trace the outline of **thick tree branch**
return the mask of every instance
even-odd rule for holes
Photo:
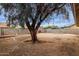
[[[49,16],[50,12],[48,12],[44,17],[42,20],[41,17],[42,17],[44,13],[42,15],[41,13],[40,20],[37,25],[35,29],[39,30],[37,29],[39,28],[41,24],[45,19],[46,18]],[[51,11],[51,12],[55,12],[54,11],[59,9],[63,7],[65,4],[63,4],[63,5],[57,8],[58,7],[54,7]]]
[[[28,19],[29,18],[25,18],[25,22],[27,27],[29,30],[30,32],[32,30],[32,26],[31,28],[30,23]]]
[[[37,23],[38,20],[37,19],[41,16],[42,17],[43,12],[45,12],[47,6],[44,6],[40,5],[42,6],[37,6],[37,12],[35,17],[32,21],[32,26],[34,30],[35,28],[35,27]]]
[[[65,4],[64,2],[64,4],[57,8],[56,9],[56,10],[60,9],[67,4]]]

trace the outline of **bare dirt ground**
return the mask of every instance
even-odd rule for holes
[[[27,56],[35,56],[33,55],[38,56],[58,56],[56,55],[61,56],[66,55],[70,56],[77,55],[75,56],[79,55],[79,35],[77,34],[60,34],[46,33],[40,33],[36,36],[38,36],[38,39],[42,41],[41,43],[32,44],[31,42],[25,42],[26,40],[30,40],[31,39],[30,34],[22,35],[18,35],[15,37],[4,38],[0,38],[0,55],[5,55],[14,56],[18,55],[19,56],[24,56],[22,55]]]

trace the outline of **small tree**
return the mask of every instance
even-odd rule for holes
[[[43,21],[48,20],[47,17],[48,19],[51,15],[53,17],[54,14],[58,14],[57,15],[62,13],[63,14],[66,16],[68,15],[65,8],[67,4],[68,5],[69,4],[59,3],[36,3],[32,4],[34,3],[27,4],[23,3],[24,4],[1,4],[3,7],[5,11],[5,14],[9,13],[8,14],[9,17],[8,18],[12,17],[17,18],[20,23],[20,24],[23,28],[25,23],[28,28],[30,32],[32,38],[32,42],[34,43],[38,41],[37,36],[37,32],[39,28]]]

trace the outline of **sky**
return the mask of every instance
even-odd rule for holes
[[[73,16],[72,11],[69,11],[69,19],[65,19],[61,16],[63,15],[56,16],[53,20],[53,18],[50,19],[49,23],[44,22],[46,23],[42,23],[44,27],[49,25],[52,26],[54,25],[60,27],[69,26],[75,24],[75,21]],[[53,17],[53,16],[52,15],[52,17]]]
[[[2,15],[0,15],[0,22],[6,22],[5,17]]]
[[[69,14],[69,17],[70,18],[66,19],[62,17],[64,15],[61,14],[57,16],[55,16],[54,20],[52,15],[52,18],[50,20],[49,24],[45,22],[46,23],[42,23],[44,27],[49,25],[52,26],[54,25],[60,27],[69,26],[75,24],[75,21],[73,15],[72,10],[70,7],[66,8],[66,10],[67,10]]]
[[[55,16],[54,20],[52,15],[51,18],[48,19],[50,19],[49,22],[43,22],[41,26],[44,26],[45,27],[49,25],[51,26],[54,25],[60,27],[69,26],[75,23],[73,15],[71,10],[69,10],[69,19],[63,19],[62,15],[56,16]],[[4,16],[3,15],[2,13],[0,16],[0,22],[6,22],[6,20]]]

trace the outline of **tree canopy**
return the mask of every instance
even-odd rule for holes
[[[18,21],[21,27],[22,26],[24,28],[25,23],[30,32],[32,37],[33,42],[37,41],[37,36],[36,35],[38,30],[40,26],[43,21],[49,20],[51,19],[46,19],[51,17],[49,16],[56,14],[56,16],[60,14],[66,15],[65,16],[65,18],[68,18],[68,13],[66,8],[71,4],[59,3],[7,3],[3,4],[0,4],[1,6],[0,10],[3,9],[4,9],[5,13],[4,16],[7,17],[8,17],[9,24],[8,22],[9,26],[11,22],[12,23],[15,21],[13,20],[18,20]]]

